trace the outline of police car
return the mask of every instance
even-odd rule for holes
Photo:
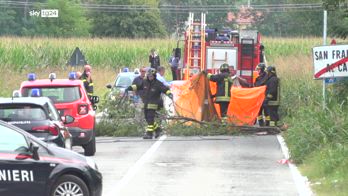
[[[65,196],[69,195],[94,196],[100,196],[102,191],[102,176],[93,160],[70,150],[63,149],[46,143],[38,139],[32,135],[18,128],[3,121],[0,122],[0,195],[9,196],[13,195],[20,196]]]
[[[74,122],[67,124],[68,127],[73,139],[73,145],[82,146],[84,149],[84,154],[87,156],[92,156],[96,153],[95,130],[95,110],[94,105],[99,102],[99,96],[94,96],[88,97],[82,81],[78,79],[75,72],[70,72],[67,79],[56,79],[56,74],[52,73],[49,75],[49,79],[36,79],[36,75],[32,73],[28,75],[28,81],[21,82],[20,92],[23,97],[30,97],[32,93],[33,89],[39,89],[41,96],[48,97],[53,101],[55,106],[59,112],[61,116],[69,115],[75,118]]]
[[[0,119],[16,126],[30,133],[44,141],[50,143],[54,144],[61,147],[71,149],[72,144],[71,137],[70,133],[65,125],[73,122],[74,118],[68,115],[61,118],[53,103],[49,98],[45,97],[32,97],[34,98],[26,97],[25,98],[19,97],[15,97],[13,98],[0,98]],[[33,92],[36,93],[35,89]]]
[[[138,69],[134,70],[134,72],[129,71],[129,69],[128,68],[124,68],[117,76],[113,84],[109,84],[105,86],[110,89],[111,89],[111,91],[108,98],[111,99],[115,99],[115,98],[124,96],[124,95],[126,88],[132,85],[133,80],[140,75],[140,73]],[[134,96],[133,92],[129,92],[129,98],[133,99],[137,99],[138,98]]]

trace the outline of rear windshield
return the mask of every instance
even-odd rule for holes
[[[46,113],[42,107],[35,105],[20,105],[18,104],[14,105],[10,104],[12,105],[0,105],[0,119],[8,122],[9,121],[25,121],[30,120],[28,121],[39,120],[43,120],[47,119]]]
[[[127,87],[131,85],[133,81],[134,77],[135,76],[130,76],[130,75],[128,76],[120,76],[116,79],[115,86],[116,87]]]
[[[80,99],[81,97],[80,91],[78,86],[74,87],[43,87],[37,88],[39,87],[29,88],[24,88],[22,94],[22,96],[27,97],[29,96],[30,97],[32,93],[32,89],[40,89],[40,95],[43,97],[49,97],[54,103],[58,103],[73,102]]]

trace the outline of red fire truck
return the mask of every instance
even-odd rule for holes
[[[181,68],[179,68],[179,79],[187,79],[194,74],[198,73],[203,70],[205,70],[210,73],[218,73],[221,64],[226,63],[234,67],[238,75],[246,79],[251,84],[253,83],[253,79],[256,77],[254,71],[256,67],[259,63],[264,61],[263,52],[263,46],[261,43],[261,37],[259,32],[255,30],[244,30],[236,31],[225,29],[220,31],[216,29],[207,29],[205,21],[206,15],[202,12],[200,20],[194,20],[194,14],[190,13],[187,24],[188,24],[184,36],[183,61],[182,59],[183,64]],[[180,56],[180,49],[176,48],[176,56]]]

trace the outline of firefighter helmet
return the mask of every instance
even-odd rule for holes
[[[276,74],[276,70],[274,66],[268,66],[267,69],[268,74],[269,73],[273,73]]]
[[[152,68],[150,68],[148,69],[146,75],[147,73],[147,77],[150,76],[156,77],[157,72],[156,69]]]
[[[267,66],[263,63],[259,63],[256,68],[256,70],[261,70],[259,71],[264,72],[266,67]]]
[[[229,72],[229,65],[225,63],[221,65],[220,68],[220,72]]]

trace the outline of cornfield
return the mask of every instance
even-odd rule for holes
[[[138,40],[124,39],[94,38],[95,39],[75,38],[68,39],[36,38],[26,38],[2,37],[0,40],[0,65],[3,67],[10,67],[15,70],[21,70],[30,67],[63,66],[67,65],[69,59],[76,47],[80,48],[85,56],[88,63],[98,67],[137,67],[143,65],[148,65],[148,56],[151,49],[154,48],[158,50],[160,56],[166,61],[170,54],[172,49],[176,46],[176,40],[146,39]]]

